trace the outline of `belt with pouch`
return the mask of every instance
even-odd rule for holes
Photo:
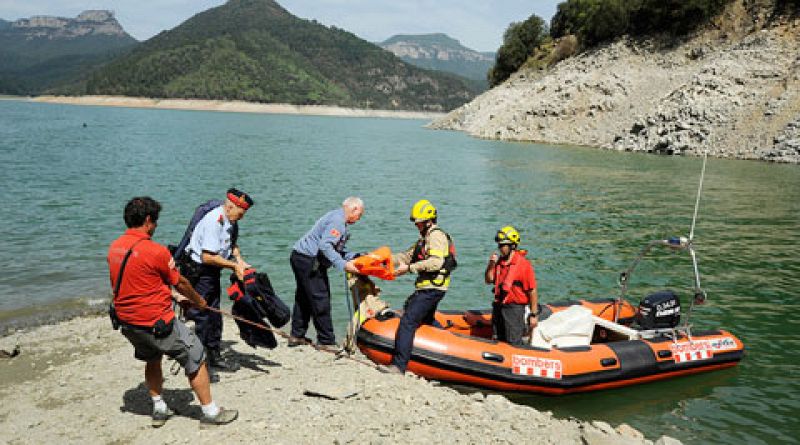
[[[151,334],[156,338],[165,338],[171,334],[175,323],[175,316],[168,322],[166,322],[162,319],[157,320],[155,324],[151,326],[146,326],[136,325],[120,321],[121,325],[129,329],[135,330],[146,333]]]

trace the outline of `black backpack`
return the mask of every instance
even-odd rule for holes
[[[196,208],[184,234],[177,246],[170,245],[169,248],[176,263],[180,264],[184,257],[186,248],[190,241],[193,232],[200,220],[208,213],[212,210],[224,204],[224,201],[215,199],[206,202],[200,205]],[[238,227],[237,223],[232,223],[233,228],[231,235],[231,245],[236,245],[238,234]]]

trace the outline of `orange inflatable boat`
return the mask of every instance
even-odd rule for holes
[[[728,331],[718,330],[692,333],[691,338],[676,331],[674,336],[665,331],[650,338],[613,340],[581,346],[544,348],[528,346],[514,346],[484,337],[465,334],[463,326],[469,326],[473,322],[490,320],[491,313],[474,311],[458,312],[451,311],[437,314],[437,320],[446,322],[443,329],[430,326],[421,326],[417,331],[408,370],[426,378],[506,391],[518,391],[557,395],[613,388],[736,366],[743,356],[744,344]],[[381,316],[365,321],[358,334],[358,344],[361,351],[374,362],[387,365],[391,360],[394,348],[394,337],[401,314],[389,311]],[[492,332],[482,327],[476,332]]]
[[[694,306],[705,302],[706,294],[701,289],[696,257],[690,242],[684,238],[652,241],[620,278],[622,293],[618,299],[568,301],[542,305],[539,324],[526,345],[513,345],[492,340],[491,311],[439,311],[435,316],[438,326],[423,325],[416,332],[408,371],[427,378],[505,391],[516,391],[558,395],[614,388],[733,367],[744,357],[744,345],[734,334],[722,329],[702,331],[693,330],[689,322]],[[634,269],[646,252],[655,245],[690,251],[695,277],[694,295],[689,297],[690,306],[681,324],[681,299],[672,291],[661,291],[647,296],[635,307],[625,301],[627,285]],[[359,349],[374,362],[388,365],[394,352],[395,335],[402,311],[385,310],[363,323],[356,337]]]

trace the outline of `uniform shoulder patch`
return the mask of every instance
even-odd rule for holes
[[[337,237],[338,238],[341,234],[337,229],[333,228],[334,229],[331,229],[330,233],[333,237]]]

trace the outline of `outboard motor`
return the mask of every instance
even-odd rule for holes
[[[640,302],[636,320],[643,330],[673,328],[677,326],[680,320],[680,301],[677,295],[671,290],[663,290],[649,295]]]

